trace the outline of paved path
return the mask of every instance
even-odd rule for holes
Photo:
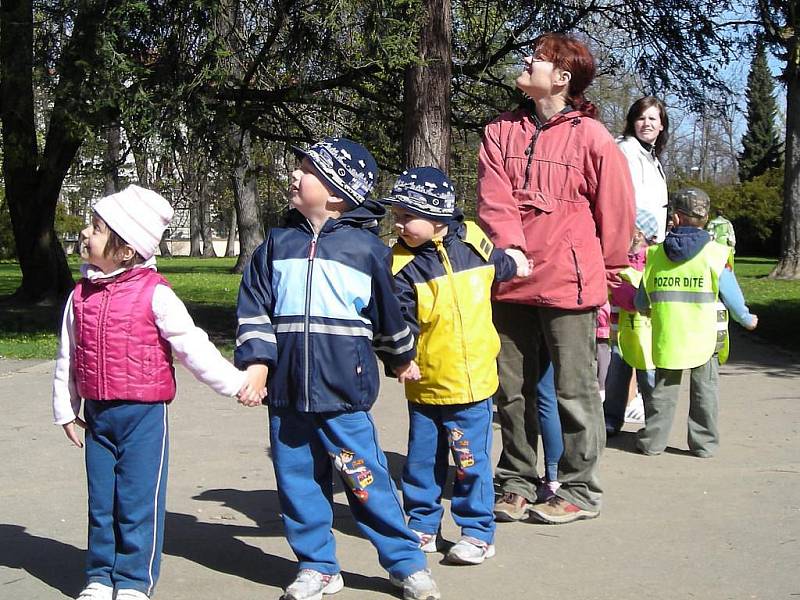
[[[737,334],[732,362],[722,369],[722,445],[719,457],[705,461],[686,454],[685,421],[676,422],[670,452],[657,458],[633,454],[631,432],[614,439],[603,457],[602,480],[606,490],[604,511],[599,519],[562,526],[547,526],[530,523],[501,524],[498,529],[496,557],[478,568],[440,565],[440,555],[432,555],[431,566],[446,599],[493,599],[567,598],[571,600],[784,599],[800,598],[800,367],[797,359]],[[296,569],[293,557],[283,537],[266,433],[266,410],[241,408],[233,400],[217,397],[180,370],[179,395],[171,409],[172,443],[165,555],[157,598],[164,600],[277,599]],[[81,587],[85,537],[85,480],[81,450],[71,447],[59,429],[51,424],[49,401],[52,362],[0,361],[0,406],[6,419],[0,436],[0,599],[48,600],[75,596]],[[336,533],[346,586],[336,600],[390,598],[393,593],[370,545],[357,535],[341,491],[336,496]],[[407,421],[401,387],[387,379],[375,414],[393,471],[399,473],[403,459]],[[454,540],[456,532],[448,517],[445,536]]]

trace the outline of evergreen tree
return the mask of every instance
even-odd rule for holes
[[[747,82],[747,116],[748,128],[742,140],[743,150],[739,157],[739,177],[742,182],[748,181],[762,174],[772,168],[779,167],[782,162],[782,148],[775,122],[777,107],[774,95],[774,81],[767,63],[765,44],[760,39],[757,43]]]

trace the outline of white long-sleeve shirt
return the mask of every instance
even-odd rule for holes
[[[244,384],[246,375],[225,359],[210,341],[205,331],[195,325],[185,306],[169,286],[157,285],[153,291],[152,306],[156,325],[160,333],[169,343],[175,358],[197,378],[218,393],[227,396],[234,396]],[[55,424],[62,425],[75,419],[80,412],[81,399],[77,391],[72,362],[75,346],[73,302],[71,293],[66,304],[61,330],[59,350],[56,361],[53,384],[53,411]],[[91,266],[85,264],[82,270],[84,276],[92,280],[116,276],[123,270],[107,274],[94,270]],[[151,260],[134,268],[155,268],[155,259]]]
[[[668,191],[664,171],[657,157],[643,147],[635,137],[624,137],[617,140],[618,146],[627,159],[635,192],[636,207],[650,212],[656,217],[658,224],[658,233],[655,241],[660,244],[665,238],[668,198]]]

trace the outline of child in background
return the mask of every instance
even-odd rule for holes
[[[645,209],[638,209],[635,224],[636,228],[628,256],[630,267],[619,273],[623,283],[611,291],[611,302],[612,354],[606,384],[606,395],[604,410],[607,436],[617,435],[625,422],[644,422],[643,398],[650,398],[654,386],[655,370],[652,360],[651,322],[649,318],[636,312],[634,301],[645,265],[648,245],[656,240],[659,231],[657,217]],[[634,369],[639,393],[628,403],[631,376]]]
[[[706,458],[713,457],[719,446],[718,410],[718,366],[727,357],[727,313],[718,309],[717,304],[720,299],[734,319],[748,330],[756,329],[758,317],[749,313],[737,281],[730,267],[732,256],[730,247],[711,242],[710,234],[702,229],[708,220],[710,199],[702,189],[688,188],[679,191],[672,197],[674,226],[663,243],[648,249],[643,279],[635,300],[637,310],[651,316],[653,336],[653,358],[656,369],[655,387],[649,402],[645,397],[645,426],[637,435],[637,450],[648,455],[660,454],[666,448],[677,402],[683,369],[691,369],[690,402],[688,424],[688,448],[697,457]]]
[[[610,333],[610,304],[607,302],[597,309],[596,340],[596,351],[597,373],[598,382],[601,400],[605,402],[605,395],[606,379],[611,358]]]
[[[553,362],[548,359],[539,372],[543,373],[537,385],[537,413],[544,457],[544,464],[545,470],[544,477],[537,486],[536,492],[537,502],[546,502],[553,498],[561,486],[558,480],[558,465],[564,450],[563,437],[556,393]],[[501,520],[501,514],[496,511],[496,516]]]
[[[176,386],[172,362],[173,354],[200,380],[222,395],[239,395],[242,402],[255,402],[261,397],[260,391],[245,384],[245,375],[223,358],[202,330],[196,327],[183,304],[156,269],[154,254],[174,211],[167,201],[155,192],[132,185],[121,192],[103,198],[95,204],[92,222],[82,233],[83,276],[68,299],[65,308],[53,386],[54,423],[61,425],[72,444],[83,446],[75,427],[86,428],[85,453],[88,489],[88,545],[86,565],[87,585],[77,598],[84,600],[145,600],[151,596],[158,578],[163,540],[168,452],[167,406],[175,396]],[[79,417],[83,397],[84,419]]]
[[[394,289],[388,261],[389,250],[376,235],[378,222],[387,211],[368,196],[378,176],[374,159],[363,146],[345,138],[328,138],[306,149],[293,149],[302,162],[291,174],[290,205],[286,226],[271,228],[265,242],[256,250],[244,274],[239,293],[236,364],[247,369],[256,389],[261,387],[269,374],[268,396],[271,452],[287,539],[299,561],[299,573],[286,590],[283,600],[318,600],[343,588],[333,533],[333,471],[339,471],[356,525],[378,550],[379,561],[406,600],[437,600],[441,595],[428,569],[416,535],[409,529],[369,412],[378,395],[379,377],[375,351],[402,381],[417,378],[413,335],[404,321]]]
[[[491,451],[492,397],[498,386],[496,359],[500,341],[491,323],[491,289],[493,282],[529,274],[528,262],[521,250],[497,250],[475,223],[463,223],[463,214],[455,208],[455,188],[443,172],[430,166],[403,171],[385,202],[391,204],[399,240],[393,248],[392,270],[404,315],[416,342],[420,380],[405,382],[410,424],[407,459],[402,478],[403,500],[411,529],[417,534],[423,551],[437,552],[443,510],[441,503],[450,453],[456,467],[451,509],[455,521],[461,528],[461,539],[447,551],[447,561],[458,564],[479,564],[495,555]]]

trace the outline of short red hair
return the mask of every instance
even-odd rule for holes
[[[532,45],[534,55],[539,55],[551,62],[555,67],[570,73],[571,77],[567,92],[568,103],[575,109],[582,112],[590,117],[596,118],[597,110],[595,106],[584,97],[584,92],[594,79],[596,72],[596,66],[594,57],[586,45],[574,37],[564,34],[551,32],[543,34],[535,39]]]

